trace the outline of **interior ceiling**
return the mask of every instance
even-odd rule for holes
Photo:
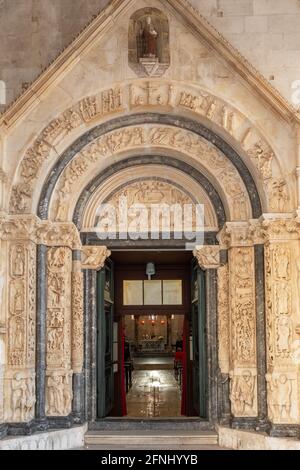
[[[189,264],[193,260],[193,255],[191,251],[113,251],[111,257],[115,264],[120,265],[138,265],[145,264],[149,262],[153,262],[156,264],[170,265]]]

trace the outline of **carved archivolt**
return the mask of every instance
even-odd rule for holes
[[[72,393],[71,346],[71,284],[72,262],[72,252],[69,248],[63,247],[57,248],[49,248],[47,254],[47,352],[46,356],[47,370],[47,403],[46,401],[47,413],[50,416],[67,416],[71,411],[71,398],[66,402],[61,398],[65,395],[70,397]],[[57,373],[59,369],[64,369],[64,374]]]
[[[145,147],[172,149],[174,151],[181,152],[197,160],[215,179],[225,195],[231,211],[231,219],[236,220],[247,220],[251,215],[250,204],[246,188],[237,170],[227,157],[214,146],[194,133],[169,126],[140,126],[126,128],[119,131],[115,131],[101,137],[90,144],[81,152],[77,155],[64,171],[57,186],[56,193],[54,197],[52,216],[57,221],[63,221],[67,219],[68,214],[70,197],[78,187],[82,187],[88,177],[98,171],[99,161],[111,156],[116,153],[140,148],[143,152]]]
[[[131,110],[136,112],[140,109],[158,109],[167,112],[172,108],[185,109],[212,121],[236,139],[247,154],[260,179],[263,183],[269,202],[270,210],[281,212],[287,210],[289,196],[285,180],[280,176],[281,172],[276,161],[273,151],[260,132],[237,110],[223,101],[207,92],[198,89],[186,88],[176,83],[153,81],[143,81],[107,90],[95,96],[87,97],[55,119],[42,131],[38,138],[26,152],[20,165],[16,183],[13,188],[10,204],[10,210],[14,213],[27,213],[31,208],[30,200],[32,196],[35,184],[44,163],[52,155],[56,158],[55,148],[69,133],[82,126],[84,130],[87,126],[97,120],[103,120],[109,115]],[[109,152],[116,152],[119,146],[126,142],[126,132],[120,143],[122,131],[118,131],[113,138],[103,140],[102,154]],[[142,138],[138,133],[133,137],[127,135],[127,148],[131,139],[135,139],[141,143]],[[159,144],[160,136],[156,135],[152,138]],[[182,141],[179,134],[176,143]]]

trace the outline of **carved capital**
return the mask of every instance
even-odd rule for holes
[[[81,242],[80,237],[78,231],[76,227],[73,223],[60,223],[42,222],[40,226],[37,231],[37,243],[45,245],[51,247],[61,246],[62,247],[68,247],[74,250],[81,249]]]
[[[203,269],[215,269],[219,268],[220,264],[220,247],[218,246],[204,246],[200,247],[197,247],[194,251],[194,255],[197,259],[200,267]]]
[[[36,216],[30,215],[26,216],[12,216],[0,217],[0,239],[7,241],[12,240],[30,240],[35,241],[36,237],[36,231],[38,224],[39,219]]]
[[[267,215],[263,215],[261,219],[261,225],[264,231],[265,235],[267,241],[284,241],[295,240],[299,239],[300,235],[300,217],[293,218],[289,217],[277,219],[269,217]]]
[[[249,229],[249,222],[228,222],[219,233],[217,237],[219,241],[221,246],[226,249],[236,247],[246,247],[253,246],[253,239],[251,231]]]
[[[104,246],[84,246],[82,254],[82,269],[87,269],[99,271],[103,268],[106,260],[112,253]]]

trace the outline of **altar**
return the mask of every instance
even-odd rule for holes
[[[144,339],[146,340],[141,340],[139,344],[140,344],[140,348],[142,352],[154,352],[152,353],[159,352],[164,352],[165,348],[165,344],[164,339]]]

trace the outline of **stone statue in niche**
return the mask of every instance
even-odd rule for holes
[[[145,24],[141,32],[140,37],[138,37],[138,49],[141,49],[142,58],[149,58],[156,59],[158,51],[157,46],[158,37],[158,33],[155,29],[152,20],[151,16],[147,16]]]
[[[129,64],[136,74],[140,77],[161,77],[170,66],[169,28],[169,24],[167,16],[162,12],[155,8],[143,8],[132,15],[129,25]]]

